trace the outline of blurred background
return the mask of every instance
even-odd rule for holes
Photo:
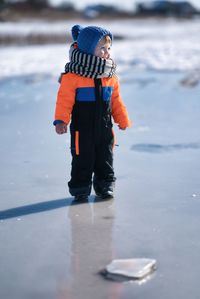
[[[66,27],[56,31],[49,27],[44,30],[44,26],[39,30],[36,21],[40,23],[43,22],[54,24],[58,22],[77,19],[91,22],[91,20],[105,20],[109,21],[119,19],[122,24],[124,20],[130,19],[131,20],[150,18],[163,18],[194,19],[200,16],[200,2],[197,0],[181,1],[183,0],[148,0],[144,1],[134,0],[127,0],[123,1],[123,5],[120,0],[114,1],[115,0],[109,1],[109,6],[106,0],[93,1],[91,0],[71,1],[57,0],[0,0],[0,44],[27,43],[37,44],[46,43],[58,43],[66,41]],[[8,27],[3,25],[10,24],[14,22],[14,27]],[[28,24],[29,26],[34,22],[35,28],[27,28]],[[17,25],[22,22],[24,22],[19,29]]]
[[[68,53],[71,41],[71,28],[74,24],[103,26],[110,30],[114,36],[112,55],[117,64],[117,73],[120,79],[122,96],[134,126],[123,132],[114,127],[118,146],[115,150],[115,169],[117,178],[114,216],[101,217],[95,232],[108,250],[99,257],[105,264],[105,257],[112,253],[114,258],[124,257],[143,256],[157,259],[159,265],[157,275],[144,287],[133,284],[120,284],[118,291],[122,289],[122,295],[117,298],[129,299],[134,297],[146,299],[159,298],[165,299],[174,298],[199,298],[199,270],[200,248],[199,235],[200,219],[199,215],[200,191],[199,179],[200,167],[200,140],[199,136],[200,122],[200,83],[200,0],[181,1],[125,0],[96,1],[32,0],[0,0],[0,138],[1,142],[0,151],[0,216],[1,242],[0,298],[6,299],[49,298],[70,298],[83,299],[82,291],[77,283],[77,292],[80,296],[71,297],[67,296],[67,283],[83,280],[85,286],[90,290],[90,285],[94,285],[96,298],[102,298],[101,292],[96,292],[96,285],[100,286],[104,293],[108,284],[95,276],[95,283],[85,283],[89,273],[93,276],[97,273],[98,257],[94,248],[99,246],[97,240],[90,241],[90,233],[93,229],[95,216],[88,217],[86,204],[84,209],[78,205],[70,208],[71,200],[67,187],[71,162],[69,133],[62,136],[55,135],[53,124],[56,97],[59,86],[58,79],[68,59]],[[85,274],[75,265],[82,257],[87,265]],[[89,256],[94,258],[94,268],[90,269]],[[102,221],[109,226],[105,230]],[[77,233],[82,225],[84,229]],[[72,284],[72,293],[76,288]],[[74,253],[75,248],[81,248]]]
[[[144,1],[134,0],[117,1],[109,1],[109,5],[104,1],[83,0],[79,1],[47,0],[0,0],[0,42],[1,60],[0,65],[1,69],[0,78],[16,75],[25,74],[34,72],[53,74],[58,73],[63,70],[64,64],[68,57],[66,44],[71,43],[71,28],[75,23],[79,23],[83,25],[88,25],[92,24],[107,27],[112,31],[116,42],[113,54],[116,58],[120,69],[126,66],[131,65],[132,70],[144,68],[144,69],[183,70],[195,71],[195,81],[197,76],[196,71],[199,67],[199,40],[198,35],[200,15],[200,3],[198,0],[182,1],[148,0]],[[126,55],[120,55],[121,49],[126,50]],[[51,57],[51,64],[47,58],[47,52]],[[11,53],[16,45],[14,58]],[[126,48],[126,43],[129,39],[130,46]],[[31,57],[28,51],[32,52]],[[61,45],[65,46],[65,51]]]

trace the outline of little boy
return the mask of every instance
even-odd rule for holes
[[[58,93],[56,105],[54,125],[57,133],[62,134],[67,132],[67,127],[70,121],[72,165],[71,174],[71,178],[68,184],[70,193],[77,200],[86,200],[91,192],[92,182],[95,194],[103,199],[113,197],[114,183],[116,179],[114,175],[113,162],[114,135],[112,127],[112,117],[118,125],[120,129],[124,130],[130,126],[130,121],[125,107],[119,94],[119,83],[115,73],[116,66],[114,62],[110,57],[110,51],[113,38],[111,32],[103,28],[94,26],[89,26],[84,28],[79,25],[72,26],[72,35],[74,42],[70,49],[70,62],[65,65],[65,72],[61,78],[61,84]]]

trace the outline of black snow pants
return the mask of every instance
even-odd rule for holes
[[[90,121],[89,125],[82,125],[86,123],[83,115],[84,111],[80,106],[81,105],[86,105],[82,103],[79,105],[80,103],[75,104],[72,115],[72,121],[70,126],[71,140],[72,167],[71,172],[71,179],[68,183],[69,191],[72,196],[83,195],[90,195],[92,186],[92,183],[96,193],[102,193],[104,190],[113,189],[115,180],[113,165],[113,157],[114,137],[111,120],[111,114],[110,103],[104,103],[102,99],[102,90],[101,79],[95,79],[95,89],[96,101],[92,105],[88,104],[87,111],[88,115],[86,119]]]

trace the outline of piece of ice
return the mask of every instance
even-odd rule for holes
[[[156,269],[156,261],[155,259],[141,258],[133,258],[131,259],[117,259],[112,261],[106,268],[106,272],[113,275],[118,275],[123,276],[127,278],[138,279],[142,279]]]

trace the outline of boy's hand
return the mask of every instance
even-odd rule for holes
[[[119,124],[118,126],[120,130],[126,130],[126,127],[121,127]]]
[[[60,123],[56,125],[55,128],[57,134],[62,134],[67,133],[67,124],[63,123]]]

